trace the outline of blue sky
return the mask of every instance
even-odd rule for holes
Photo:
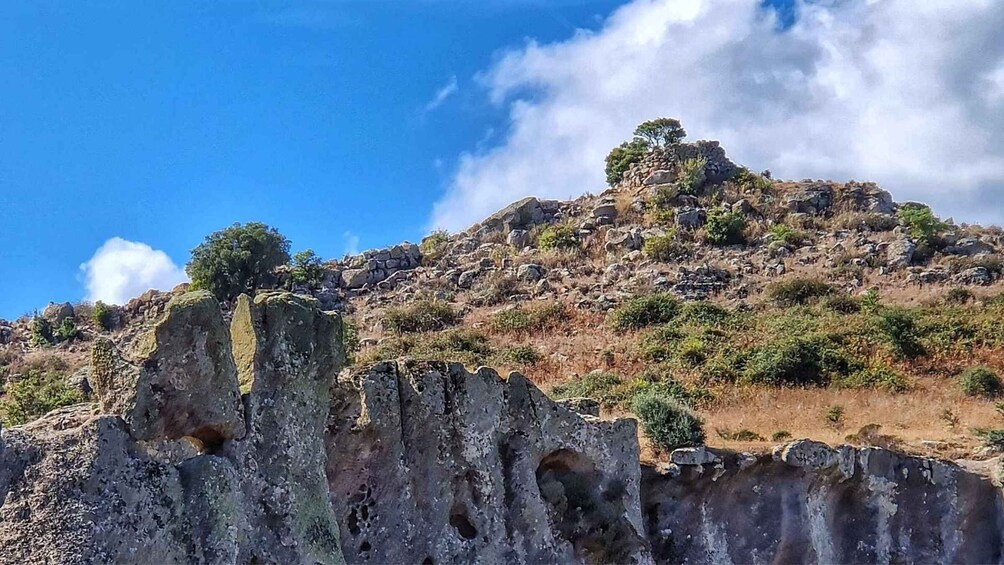
[[[719,139],[735,161],[780,177],[875,180],[901,200],[926,200],[943,217],[1000,224],[1004,217],[1004,23],[1004,2],[917,3],[913,0],[769,0],[737,0],[371,0],[106,2],[37,0],[0,6],[0,318],[13,318],[55,301],[108,297],[122,301],[151,287],[168,288],[179,280],[190,250],[212,231],[235,222],[265,221],[289,236],[295,250],[309,247],[326,257],[422,237],[432,225],[458,231],[523,195],[564,198],[603,188],[602,157],[640,122],[657,116],[680,117],[692,138]]]
[[[426,1],[295,2],[163,2],[154,4],[130,2],[9,2],[0,9],[0,173],[0,237],[4,248],[0,270],[0,317],[12,318],[52,300],[77,300],[85,296],[77,268],[113,235],[162,249],[180,265],[205,234],[236,221],[260,220],[278,227],[298,248],[311,247],[324,256],[341,256],[346,250],[420,238],[457,155],[485,141],[488,128],[504,129],[504,112],[473,92],[472,77],[491,62],[496,51],[532,36],[544,42],[570,35],[576,27],[594,27],[618,3],[609,1]],[[435,94],[454,80],[457,89],[433,108]]]

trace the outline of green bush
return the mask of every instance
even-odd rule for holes
[[[342,317],[342,342],[343,348],[346,358],[347,365],[354,365],[357,352],[361,349],[361,344],[357,327],[349,318]]]
[[[493,332],[508,334],[530,334],[547,329],[554,326],[565,318],[567,311],[563,304],[555,302],[547,305],[529,308],[518,306],[498,311],[492,315],[489,324]]]
[[[41,367],[31,367],[21,373],[20,378],[8,383],[0,400],[0,421],[5,426],[21,425],[37,418],[57,408],[74,404],[82,400],[80,393],[66,383],[66,374],[61,370],[54,370]]]
[[[946,224],[936,217],[928,206],[914,203],[904,203],[898,210],[898,215],[901,221],[907,228],[919,247],[924,246],[931,246],[946,228]]]
[[[761,175],[755,173],[744,167],[740,167],[735,172],[731,180],[739,187],[741,192],[768,192],[773,188],[773,184],[771,180]]]
[[[746,225],[746,220],[741,214],[720,208],[716,208],[709,213],[705,226],[706,240],[713,245],[728,245],[741,244],[745,242],[744,232]]]
[[[613,186],[621,182],[625,173],[630,169],[631,165],[641,160],[651,149],[650,145],[645,141],[641,139],[634,139],[634,140],[626,142],[612,149],[605,159],[605,174],[608,185]]]
[[[536,349],[529,345],[517,345],[505,348],[498,352],[495,357],[497,362],[501,364],[530,366],[536,363],[541,359],[541,355]]]
[[[967,396],[987,398],[995,398],[1001,395],[1002,389],[1002,384],[997,374],[989,368],[984,366],[977,366],[969,369],[962,374],[960,378],[960,385],[963,392]]]
[[[647,145],[655,147],[663,147],[680,143],[686,137],[686,133],[679,120],[672,118],[660,118],[644,122],[636,127],[634,134],[635,138],[643,140]]]
[[[688,159],[680,164],[677,182],[678,189],[680,194],[693,195],[698,194],[705,180],[705,169],[707,165],[707,160],[702,157]]]
[[[366,357],[368,361],[391,359],[406,356],[421,360],[459,362],[468,367],[484,366],[496,352],[487,337],[479,332],[471,330],[456,329],[436,333],[416,334],[407,334],[383,340],[374,353]]]
[[[666,262],[678,259],[689,257],[691,252],[687,245],[678,240],[675,230],[665,235],[650,237],[645,240],[643,246],[643,251],[646,256],[655,261]]]
[[[879,326],[880,330],[896,354],[902,357],[913,358],[924,354],[925,350],[920,340],[920,331],[917,326],[914,313],[904,308],[889,308],[879,312]]]
[[[385,314],[383,321],[385,329],[397,333],[404,333],[425,332],[441,330],[456,324],[460,321],[460,316],[450,305],[443,302],[428,300],[421,300],[405,307],[389,308]]]
[[[779,305],[787,307],[807,304],[811,301],[831,294],[835,291],[830,285],[818,279],[795,277],[768,285],[767,292],[768,298]]]
[[[65,317],[58,327],[53,332],[53,336],[57,342],[68,342],[80,338],[82,334],[80,330],[76,327],[74,319],[71,317]]]
[[[769,233],[772,242],[781,245],[793,247],[797,247],[803,245],[809,241],[809,237],[807,233],[803,231],[794,229],[784,224],[779,224],[770,228]]]
[[[632,403],[632,411],[637,415],[646,436],[658,449],[669,451],[683,447],[702,445],[705,439],[702,421],[690,410],[675,400],[656,394],[637,394]]]
[[[779,430],[774,432],[771,436],[771,441],[776,442],[781,442],[789,440],[792,438],[792,434],[785,430]]]
[[[55,342],[55,338],[52,327],[49,321],[40,316],[36,316],[31,320],[30,333],[30,342],[33,346],[42,347],[50,345]]]
[[[833,376],[849,374],[860,367],[825,336],[817,335],[800,336],[787,336],[769,341],[758,348],[751,354],[745,365],[743,377],[746,382],[776,386],[790,385],[799,386],[827,384]]]
[[[429,265],[437,263],[445,254],[449,241],[449,232],[446,230],[435,230],[423,239],[420,243],[419,248],[422,255],[422,260],[424,264]]]
[[[116,317],[114,308],[100,301],[97,301],[94,306],[92,313],[92,321],[101,329],[105,331],[109,331],[113,329]]]
[[[578,241],[575,229],[571,224],[557,224],[545,227],[538,236],[538,246],[542,249],[568,249],[578,247]]]
[[[835,379],[834,384],[839,387],[846,388],[868,388],[885,390],[889,392],[903,392],[909,389],[909,385],[903,376],[889,367],[879,366],[869,366],[844,376]]]
[[[210,290],[220,301],[230,301],[243,293],[252,294],[258,289],[274,288],[276,281],[276,268],[290,262],[289,241],[276,230],[262,223],[253,222],[242,225],[238,223],[209,235],[202,244],[192,250],[192,257],[185,269],[192,281],[192,288]]]
[[[554,387],[551,392],[552,396],[559,399],[585,397],[595,399],[605,406],[609,407],[614,406],[624,398],[614,396],[613,391],[625,383],[621,377],[612,373],[595,371],[586,374],[582,377]]]
[[[654,325],[665,323],[673,319],[680,311],[680,301],[667,293],[659,293],[632,299],[625,304],[615,309],[611,316],[611,326],[618,331],[635,330]]]
[[[309,249],[297,253],[292,257],[290,276],[293,283],[298,285],[302,285],[312,289],[319,288],[322,284],[324,277],[324,271],[321,258],[315,254],[313,250]]]
[[[861,301],[845,293],[836,293],[828,296],[822,302],[823,307],[829,310],[842,314],[853,314],[861,311],[862,308]]]
[[[953,304],[964,304],[974,299],[975,297],[973,293],[969,290],[964,288],[956,287],[957,288],[952,288],[947,291],[944,299],[946,303]]]
[[[986,447],[997,453],[1004,452],[1004,429],[994,429],[992,430],[979,430],[978,434],[982,437],[985,448]]]
[[[690,301],[684,303],[680,317],[682,320],[706,326],[717,327],[724,325],[732,318],[732,313],[727,309],[714,303],[706,301]]]

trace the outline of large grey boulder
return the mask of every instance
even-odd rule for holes
[[[169,302],[164,315],[136,346],[136,363],[128,362],[107,339],[98,340],[93,347],[90,383],[95,390],[105,413],[121,415],[132,437],[139,440],[176,439],[189,436],[206,443],[217,444],[227,439],[244,437],[244,421],[236,370],[231,352],[229,331],[223,321],[218,301],[205,290],[180,295]]]
[[[59,325],[65,319],[74,317],[75,313],[73,306],[69,302],[59,303],[54,303],[50,302],[43,311],[42,317],[54,325]]]
[[[786,201],[788,209],[792,212],[797,213],[803,213],[813,215],[818,215],[827,211],[833,203],[834,197],[834,191],[832,186],[825,184],[819,184],[801,188],[788,195]]]
[[[350,563],[641,563],[651,562],[642,532],[641,509],[637,495],[639,480],[637,429],[633,420],[604,421],[582,416],[550,400],[528,380],[515,372],[503,381],[496,372],[482,368],[472,374],[458,364],[404,362],[376,364],[343,373],[335,390],[327,438],[329,485],[340,523],[346,560]]]
[[[893,269],[905,267],[910,265],[917,248],[916,244],[912,240],[902,236],[889,243],[886,250],[887,262],[887,266]]]

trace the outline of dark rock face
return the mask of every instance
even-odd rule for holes
[[[647,531],[657,563],[998,563],[1002,560],[1002,495],[989,479],[946,462],[895,454],[878,448],[855,449],[844,445],[838,451],[812,442],[797,442],[771,456],[751,457],[725,453],[715,464],[671,466],[668,470],[643,469],[642,497]]]
[[[638,448],[635,423],[630,420],[602,421],[581,415],[553,402],[521,375],[513,374],[505,381],[488,368],[471,374],[458,364],[400,362],[383,364],[343,374],[334,395],[327,437],[328,473],[332,501],[340,523],[345,556],[348,563],[645,563],[650,559],[641,528],[638,494]]]

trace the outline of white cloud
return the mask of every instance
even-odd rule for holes
[[[772,12],[762,9],[760,0],[636,0],[614,12],[597,32],[580,31],[566,41],[543,45],[531,42],[505,54],[479,78],[493,103],[507,105],[510,127],[502,142],[490,149],[461,155],[456,175],[433,213],[433,226],[460,230],[525,194],[561,198],[603,189],[603,159],[609,149],[628,137],[637,123],[658,116],[679,117],[692,138],[719,139],[734,160],[757,170],[771,169],[776,177],[876,180],[900,199],[928,200],[939,213],[961,220],[1002,222],[1004,211],[998,204],[1004,196],[1004,94],[1004,2],[984,0],[937,2],[853,0],[799,3],[799,17],[790,29],[781,30]]]
[[[90,260],[80,266],[87,290],[87,299],[93,301],[101,301],[112,304],[124,304],[129,300],[151,289],[166,290],[188,280],[183,270],[174,264],[166,253],[143,243],[128,241],[117,236],[108,240],[98,249]]]
[[[424,110],[426,113],[434,110],[440,106],[450,97],[460,90],[456,76],[452,76],[446,84],[439,89],[437,91],[431,100],[425,105]]]
[[[359,254],[359,248],[360,238],[349,230],[343,233],[344,254],[348,256],[357,255]]]

